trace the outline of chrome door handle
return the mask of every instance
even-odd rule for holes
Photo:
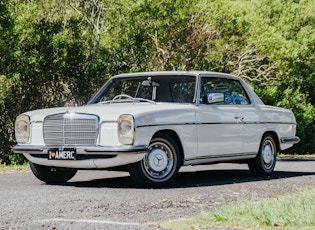
[[[244,120],[244,116],[240,115],[236,115],[234,118],[238,120],[243,121]]]

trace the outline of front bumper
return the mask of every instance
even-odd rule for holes
[[[13,147],[13,152],[22,154],[31,162],[36,164],[55,167],[59,167],[83,169],[101,169],[125,165],[137,162],[143,159],[147,151],[147,146],[79,146],[44,146],[22,145],[17,145]],[[77,160],[48,160],[48,151],[51,149],[61,149],[64,148],[76,148]]]

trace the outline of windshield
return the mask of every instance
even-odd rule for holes
[[[179,103],[194,103],[195,94],[196,78],[193,76],[150,76],[148,77],[144,76],[139,77],[112,78],[96,95],[91,101],[91,103],[111,102],[115,102],[128,101],[137,99],[139,101],[168,102]]]

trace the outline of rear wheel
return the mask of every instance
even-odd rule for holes
[[[35,164],[29,161],[30,167],[34,175],[40,180],[47,183],[48,184],[55,184],[64,183],[71,179],[76,173],[77,169],[56,168],[52,168],[52,167]]]
[[[268,176],[272,173],[274,169],[276,164],[277,148],[276,143],[273,136],[270,134],[265,134],[262,139],[258,155],[253,159],[249,162],[249,168],[252,174],[256,176]]]
[[[176,178],[179,169],[181,165],[181,157],[178,145],[171,136],[165,133],[160,133],[151,140],[148,150],[143,160],[131,165],[129,169],[129,173],[134,181],[143,186],[148,186],[159,187],[164,186],[172,182]]]

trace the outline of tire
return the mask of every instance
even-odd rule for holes
[[[40,180],[47,183],[48,184],[59,184],[64,183],[71,179],[76,173],[78,169],[75,169],[53,168],[48,166],[44,166],[36,164],[29,162],[30,166],[31,169],[34,175]]]
[[[181,165],[182,159],[179,148],[177,144],[173,138],[169,135],[165,133],[160,133],[153,138],[149,144],[148,151],[145,156],[144,159],[139,162],[132,164],[129,168],[129,172],[132,179],[137,183],[142,186],[157,187],[163,187],[169,184],[174,181],[178,173],[178,171]]]
[[[248,165],[251,173],[256,176],[268,176],[272,173],[274,169],[276,164],[277,150],[277,146],[273,136],[270,134],[265,134],[262,139],[259,150],[258,154],[255,158],[250,161]]]

